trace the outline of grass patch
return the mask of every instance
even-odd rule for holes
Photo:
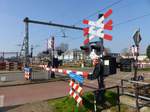
[[[53,107],[54,108],[53,112],[75,112],[76,106],[76,101],[72,98],[71,98],[68,96],[66,96],[66,97],[58,99],[52,100],[50,100],[48,101],[49,105]],[[82,98],[83,98],[83,106],[81,106],[79,107],[79,111],[77,112],[92,112],[94,109],[94,96],[92,92],[88,92],[84,94]],[[109,91],[106,91],[104,97],[105,95],[105,99],[108,103],[109,101],[109,106],[112,105],[110,106],[115,106],[117,102],[116,103],[117,94],[113,92]]]
[[[54,108],[53,112],[74,112],[76,108],[76,103],[74,99],[69,97],[69,96],[59,99],[53,100],[48,101],[49,105],[53,106],[53,110]],[[90,110],[84,106],[80,106],[82,107],[79,107],[79,112],[87,112]]]
[[[140,68],[142,69],[137,69],[140,71],[150,71],[150,68]]]
[[[111,91],[107,91],[106,93],[105,91],[105,100],[109,102],[111,106],[113,106],[117,104],[117,94]]]

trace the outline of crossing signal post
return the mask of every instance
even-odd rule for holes
[[[54,68],[54,52],[55,48],[54,50],[55,46],[55,38],[53,36],[49,39],[48,40],[48,46],[49,54],[51,58],[51,67]],[[51,72],[51,78],[55,78],[55,73],[53,72]]]
[[[54,41],[55,41],[54,37],[52,37],[51,42],[51,47],[54,52]]]
[[[84,42],[84,46],[80,47],[80,48],[86,52],[88,51],[87,55],[88,54],[90,54],[91,59],[98,58],[100,63],[103,64],[103,62],[100,58],[103,58],[104,47],[103,44],[103,39],[111,41],[112,40],[112,36],[108,34],[106,34],[105,35],[104,30],[112,30],[113,27],[112,26],[113,23],[111,19],[109,20],[105,23],[104,24],[104,20],[108,18],[112,13],[112,9],[109,9],[106,13],[103,14],[99,14],[98,20],[97,21],[83,20],[83,24],[86,24],[91,26],[89,27],[83,28],[83,30],[85,38]],[[93,38],[97,37],[99,38],[99,41],[94,42],[90,42]],[[100,82],[100,80],[98,80],[98,84],[100,84],[104,82]],[[99,89],[101,86],[101,85],[99,85]],[[105,84],[101,84],[103,85]]]
[[[138,67],[138,63],[139,49],[139,44],[142,39],[140,34],[140,30],[137,30],[133,36],[133,39],[135,43],[136,49],[136,54],[134,64],[134,76],[133,78],[136,82],[138,79],[137,75]],[[139,89],[138,84],[133,85],[135,86],[135,92],[136,102],[137,112],[141,111],[139,109],[138,96],[139,92],[138,94],[138,87]]]
[[[80,47],[80,48],[86,52],[88,48],[88,50],[92,53],[88,53],[93,61],[95,63],[93,63],[95,67],[93,71],[93,73],[90,77],[95,79],[96,78],[97,78],[99,87],[99,90],[105,88],[104,81],[104,64],[102,60],[99,58],[103,58],[104,47],[103,44],[103,39],[111,41],[112,40],[112,36],[104,33],[104,30],[112,30],[113,27],[112,26],[113,23],[112,20],[110,20],[105,23],[104,24],[104,20],[108,18],[112,13],[112,9],[109,9],[106,13],[102,14],[99,15],[99,19],[97,21],[83,20],[83,24],[86,24],[90,26],[90,27],[83,28],[83,30],[85,38],[84,42],[84,46]],[[98,91],[98,93],[95,93],[97,97],[96,98],[99,102],[103,103],[104,97],[104,91]],[[90,43],[92,42],[89,42],[96,37],[100,38],[99,39],[99,41]]]

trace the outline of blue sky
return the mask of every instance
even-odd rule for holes
[[[117,24],[133,18],[147,14],[150,14],[150,0],[0,0],[0,51],[18,51],[21,49],[16,44],[22,44],[24,36],[25,31],[24,30],[24,25],[23,20],[26,16],[33,20],[38,20],[47,22],[51,21],[55,23],[70,25],[74,25],[82,27],[88,27],[85,25],[83,25],[81,20],[90,15],[106,7],[115,2],[120,1],[119,3],[111,7],[113,9],[113,13],[110,17],[113,21],[114,25],[114,29],[111,31],[105,31],[113,36],[113,41],[105,41],[105,47],[109,47],[112,52],[120,52],[123,48],[127,48],[134,43],[132,37],[136,29],[140,27],[142,39],[140,45],[141,46],[140,50],[143,54],[146,48],[150,43],[150,16],[143,17],[140,19],[122,24],[118,25]],[[72,30],[55,27],[45,26],[33,24],[29,24],[29,29],[30,47],[32,43],[35,47],[35,45],[40,45],[34,51],[37,52],[46,49],[46,39],[51,36],[55,36],[56,41],[56,45],[58,45],[62,42],[68,43],[70,48],[79,48],[82,44],[84,39],[82,31]],[[98,13],[94,15],[86,18],[92,20],[97,20]],[[62,30],[64,31],[68,38],[62,38]],[[107,11],[107,9],[101,11],[101,13]]]

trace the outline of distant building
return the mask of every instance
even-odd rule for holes
[[[147,59],[147,56],[143,54],[144,55],[139,55],[138,58],[139,61],[143,61]]]
[[[138,57],[138,58],[139,61],[143,61],[147,60],[147,56],[144,54],[140,54]],[[121,55],[122,58],[135,58],[132,56],[125,56]]]
[[[120,53],[109,53],[108,55],[113,57],[117,57],[120,56]]]
[[[69,60],[67,61],[79,60],[83,59],[83,54],[81,50],[77,50],[76,49],[72,50],[68,50],[60,56],[58,58],[62,60]]]

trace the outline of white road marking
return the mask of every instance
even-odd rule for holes
[[[6,76],[1,76],[0,80],[2,81],[6,81]]]
[[[0,107],[3,107],[4,105],[4,95],[0,95]]]

